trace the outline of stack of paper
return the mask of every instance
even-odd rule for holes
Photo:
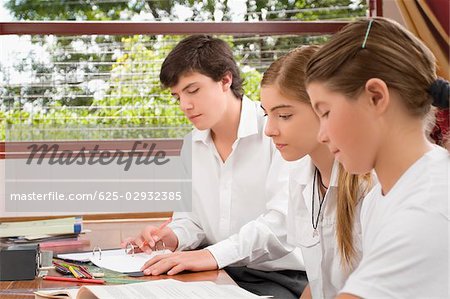
[[[14,222],[6,222],[0,223],[0,237],[35,236],[33,235],[52,234],[52,235],[59,234],[67,234],[80,233],[82,229],[82,217],[69,217],[67,218],[63,218],[44,220],[36,221]]]
[[[87,242],[83,240],[78,240],[78,236],[82,231],[82,217],[68,217],[66,218],[53,219],[36,221],[12,222],[6,222],[0,223],[0,238],[2,238],[2,243],[9,244],[35,244],[39,243],[43,248],[47,247],[73,245],[83,245]]]

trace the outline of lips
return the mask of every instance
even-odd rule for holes
[[[277,149],[280,150],[284,148],[284,147],[288,145],[286,144],[282,144],[276,143],[278,144],[275,144]]]
[[[340,151],[337,149],[330,149],[330,152],[334,155],[338,154]]]
[[[194,115],[188,116],[189,120],[191,120],[191,121],[199,117],[200,115],[201,117],[201,114],[198,114]]]

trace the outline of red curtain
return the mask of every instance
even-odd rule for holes
[[[438,75],[446,80],[450,81],[449,50],[449,31],[450,23],[449,19],[450,9],[450,0],[395,0],[408,29],[418,37],[429,47],[436,57],[438,70],[437,71]],[[449,137],[449,109],[441,109],[436,112],[436,125],[430,135],[433,140],[438,144],[448,146],[450,142]]]

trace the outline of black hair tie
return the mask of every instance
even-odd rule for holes
[[[429,90],[429,94],[432,96],[433,102],[432,100],[432,105],[438,108],[444,109],[449,107],[450,84],[449,82],[440,78],[437,78],[431,85]]]

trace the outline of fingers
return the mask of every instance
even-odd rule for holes
[[[155,236],[153,234],[157,231],[153,229],[153,226],[152,229],[144,229],[143,233],[142,231],[142,236],[143,238],[149,246],[149,248],[154,248],[156,244],[159,240],[155,240]]]
[[[154,264],[158,262],[163,258],[170,256],[170,254],[165,254],[163,255],[158,255],[149,260],[142,266],[140,270],[144,272],[145,272],[145,270]]]
[[[148,243],[149,247],[154,248],[159,241],[172,232],[170,228],[166,228],[160,229],[156,227],[152,226],[148,226],[142,231],[141,235],[144,239]]]
[[[165,273],[169,275],[174,275],[186,270],[195,271],[213,270],[219,268],[215,259],[208,250],[197,250],[199,251],[183,252],[179,252],[159,255],[151,259],[144,264],[141,269],[145,275],[159,275]]]
[[[129,237],[121,242],[120,246],[128,251],[126,252],[129,253],[138,253],[142,252],[142,251],[136,243],[136,238],[133,238]],[[130,250],[129,246],[132,245],[134,250]]]
[[[134,239],[134,243],[137,247],[135,250],[135,252],[137,252],[141,251],[149,254],[153,251],[152,250],[147,241],[141,236],[138,237]],[[139,249],[139,251],[137,251],[136,250],[137,248]]]
[[[173,267],[173,268],[168,271],[167,270],[167,275],[175,275],[185,270],[185,265],[181,264],[178,264]]]
[[[176,254],[166,254],[164,255],[160,255],[155,257],[148,261],[142,266],[141,271],[146,275],[159,275],[165,273],[169,271],[176,266],[181,264]],[[179,267],[175,270],[177,274],[178,273],[183,270],[178,270],[184,267]]]
[[[121,248],[126,248],[128,244],[133,244],[134,242],[134,238],[130,237],[127,238],[121,242]]]

